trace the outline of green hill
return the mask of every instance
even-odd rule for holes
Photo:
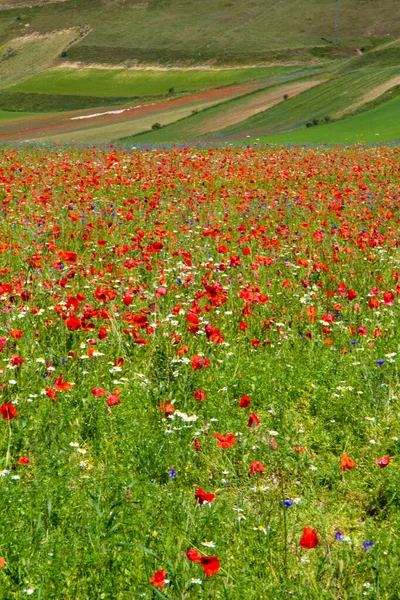
[[[21,0],[4,0],[5,9],[0,10],[0,44],[29,31],[44,33],[74,27],[85,27],[88,33],[86,37],[70,48],[65,59],[90,63],[132,64],[136,61],[165,63],[182,61],[202,63],[209,60],[228,63],[250,63],[271,60],[317,60],[352,54],[357,47],[369,48],[387,39],[400,37],[400,19],[394,17],[398,11],[398,0],[340,0],[339,45],[334,45],[336,4],[335,0],[251,0],[145,0],[66,0],[62,2],[25,2],[36,6],[21,6]]]

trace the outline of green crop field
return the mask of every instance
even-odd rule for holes
[[[310,128],[268,136],[260,137],[260,143],[305,144],[325,143],[329,144],[378,143],[383,143],[395,141],[400,141],[400,97],[397,97],[372,109],[336,122]]]
[[[287,73],[298,72],[299,67],[272,67],[241,69],[203,70],[159,70],[89,69],[64,68],[60,69],[51,69],[36,75],[11,88],[7,91],[56,95],[97,96],[102,97],[111,96],[136,97],[167,94],[169,90],[178,92],[227,85],[260,79],[270,80]]]
[[[14,112],[0,110],[0,122],[15,121],[26,119],[34,117],[43,116],[43,113],[21,112]]]

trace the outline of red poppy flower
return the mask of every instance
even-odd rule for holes
[[[199,487],[195,493],[195,498],[197,501],[199,505],[203,505],[206,502],[210,503],[211,502],[216,498],[215,494],[211,493],[206,493],[200,488]]]
[[[17,416],[18,412],[17,411],[13,405],[9,403],[5,403],[0,406],[0,413],[3,419],[8,421],[13,419]]]
[[[194,447],[196,451],[196,452],[200,451],[200,443],[198,439],[194,439],[193,442]]]
[[[200,400],[201,401],[205,401],[206,399],[206,392],[202,389],[197,389],[193,394],[194,399]]]
[[[243,395],[245,396],[242,396],[239,402],[239,406],[242,408],[246,408],[250,406],[251,401],[249,397],[247,395]]]
[[[394,304],[394,295],[393,293],[389,291],[384,293],[383,298],[384,304],[390,306]]]
[[[355,290],[349,289],[347,293],[347,296],[348,300],[352,300],[356,298],[357,296],[357,292],[356,294]]]
[[[260,421],[256,414],[252,413],[251,413],[249,417],[248,423],[248,427],[255,427],[259,425]]]
[[[164,418],[165,418],[169,417],[167,416],[174,413],[175,412],[175,408],[173,404],[168,402],[164,403],[160,402],[159,405],[160,411],[161,409],[164,413]]]
[[[45,388],[46,394],[47,396],[53,400],[55,400],[58,396],[56,392],[51,388]]]
[[[63,381],[63,374],[61,374],[54,382],[54,388],[59,391],[69,391],[72,389],[73,385],[72,383],[66,382]]]
[[[13,354],[10,360],[10,365],[13,366],[18,366],[24,363],[25,361],[23,358],[15,354]]]
[[[236,440],[234,438],[234,434],[230,434],[224,435],[217,433],[215,433],[214,436],[218,441],[218,446],[221,448],[228,448],[235,444],[236,444]]]
[[[257,461],[253,461],[250,467],[250,474],[253,474],[257,472],[263,473],[265,471],[265,467],[264,466],[261,462]]]
[[[219,571],[220,567],[220,563],[217,556],[210,557],[206,556],[202,556],[200,562],[201,564],[207,577],[211,576],[215,574]]]
[[[388,456],[384,456],[376,461],[375,460],[376,465],[380,467],[380,468],[384,468],[388,466],[390,463],[390,457]]]
[[[75,316],[74,316],[65,320],[65,324],[68,329],[72,330],[76,330],[80,329],[81,325],[81,320]]]
[[[14,339],[21,339],[23,336],[23,331],[21,330],[14,330],[10,331],[10,336]]]
[[[368,307],[372,310],[379,307],[380,303],[380,301],[375,297],[371,297],[368,303]]]
[[[197,370],[199,370],[203,368],[208,367],[210,363],[209,359],[204,357],[200,355],[196,355],[192,357],[191,358],[192,365],[192,369]]]
[[[112,406],[120,404],[121,401],[119,396],[116,394],[110,394],[107,399],[107,402],[108,406]]]
[[[99,340],[103,340],[107,338],[108,334],[108,332],[106,328],[102,327],[99,329],[98,338]]]
[[[21,456],[18,460],[18,464],[26,465],[30,462],[28,458],[26,457]]]
[[[356,467],[357,466],[353,459],[349,456],[347,454],[343,454],[341,458],[340,465],[341,472],[342,471],[351,470],[351,469]]]
[[[97,397],[102,397],[106,395],[108,393],[102,388],[93,388],[91,391],[91,393]]]
[[[149,581],[149,583],[160,589],[164,588],[166,575],[166,571],[164,570],[159,570],[154,573],[154,574]]]
[[[200,554],[197,550],[187,550],[186,553],[187,558],[191,561],[194,562],[201,562],[201,558],[202,558]]]
[[[307,549],[311,549],[317,546],[319,542],[319,540],[316,532],[315,529],[309,527],[305,527],[307,528],[304,528],[302,537],[299,543],[300,543],[301,547]]]

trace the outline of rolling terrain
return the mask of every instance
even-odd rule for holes
[[[0,5],[0,139],[6,141],[34,140],[68,142],[153,144],[237,142],[259,138],[296,143],[302,139],[316,139],[334,130],[342,140],[346,121],[393,98],[400,82],[400,22],[396,1],[341,0],[339,14],[334,0],[253,1],[246,4],[238,0],[118,0],[78,0],[42,1],[4,0]],[[198,100],[214,90],[221,90],[209,101]],[[397,139],[396,127],[382,136]]]

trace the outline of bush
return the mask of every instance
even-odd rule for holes
[[[153,131],[154,130],[157,130],[161,128],[162,126],[161,124],[157,122],[156,124],[155,122],[152,126]]]

